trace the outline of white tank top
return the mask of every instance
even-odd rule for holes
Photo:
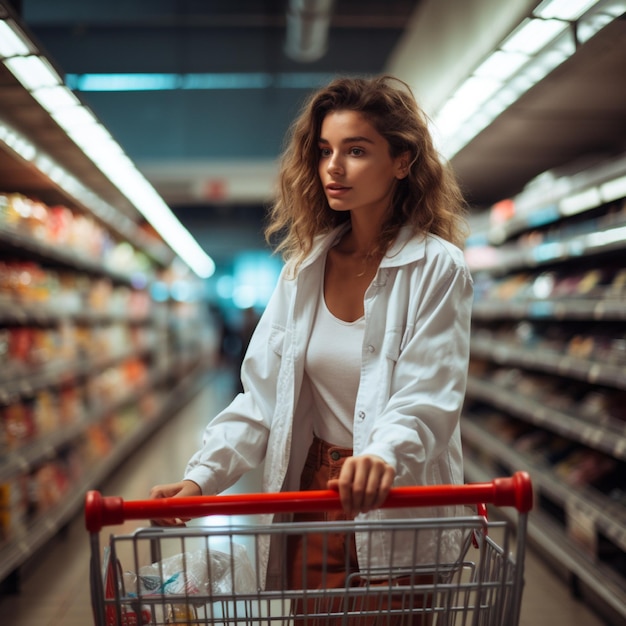
[[[353,416],[360,379],[362,348],[365,325],[364,317],[352,322],[346,322],[335,317],[328,309],[325,302],[322,284],[322,292],[318,301],[318,306],[305,358],[305,371],[311,382],[317,414],[314,426],[315,435],[323,440],[341,447],[353,448]]]

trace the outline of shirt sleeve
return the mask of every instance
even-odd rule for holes
[[[264,460],[276,399],[277,376],[280,368],[281,354],[281,342],[284,336],[284,331],[279,320],[287,306],[292,281],[286,280],[282,274],[276,288],[252,336],[243,362],[241,374],[244,392],[237,395],[229,405],[210,421],[204,432],[202,448],[191,457],[183,477],[197,483],[205,495],[216,494],[231,486],[246,472],[258,466]]]

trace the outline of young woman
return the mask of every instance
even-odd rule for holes
[[[241,370],[244,392],[207,425],[203,446],[191,459],[182,482],[154,487],[150,495],[155,498],[219,493],[233,484],[243,473],[264,463],[264,491],[337,488],[343,508],[340,517],[372,519],[454,515],[445,508],[396,510],[379,509],[392,486],[461,483],[463,479],[459,418],[465,391],[468,358],[472,281],[461,250],[465,234],[464,203],[455,180],[434,149],[425,119],[407,85],[391,76],[371,79],[338,79],[311,96],[294,125],[281,164],[279,192],[266,233],[269,241],[281,234],[278,247],[287,261],[273,295],[254,333]],[[282,546],[267,544],[258,555],[268,588],[284,585],[279,564],[286,562]],[[350,568],[384,559],[392,548],[385,537],[369,547],[356,536]],[[289,580],[291,588],[316,587],[313,566],[304,582],[295,565]],[[342,585],[347,573],[342,545],[338,546],[339,573],[332,585]],[[286,547],[290,563],[305,557],[296,541]],[[420,547],[424,558],[433,558],[434,539]],[[400,550],[396,562],[411,564],[416,555]],[[455,537],[443,541],[443,550],[454,551]],[[160,520],[163,525],[178,524],[178,520]]]

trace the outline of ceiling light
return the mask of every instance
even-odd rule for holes
[[[160,91],[177,90],[244,90],[276,88],[287,89],[315,89],[327,84],[336,76],[331,73],[309,72],[275,73],[205,73],[183,74],[69,74],[65,76],[67,85],[76,91],[103,92]]]
[[[51,114],[54,120],[65,130],[69,133],[75,131],[82,130],[90,126],[94,126],[98,124],[97,120],[91,111],[80,105],[73,107],[63,108],[56,111]]]
[[[15,24],[9,21],[0,21],[0,57],[6,58],[16,56],[24,56],[32,53],[33,51],[27,40],[19,31]]]
[[[533,14],[546,19],[553,18],[570,21],[576,20],[580,17],[599,1],[597,0],[546,0],[533,10]]]
[[[41,105],[45,109],[49,112],[53,113],[66,108],[79,106],[80,102],[74,94],[66,86],[60,86],[44,87],[32,91],[31,94]]]
[[[597,10],[591,11],[577,22],[577,38],[579,43],[583,43],[587,41],[603,28],[613,21],[626,13],[626,0],[610,0],[601,4]]]
[[[569,27],[568,23],[558,20],[529,19],[524,21],[504,42],[501,47],[502,50],[533,55],[537,53]]]
[[[62,84],[62,80],[49,62],[40,56],[32,56],[15,57],[4,60],[4,63],[25,88],[31,91],[43,87],[54,86]]]
[[[435,136],[439,150],[447,159],[451,159],[502,112],[575,53],[578,46],[626,11],[626,0],[585,1],[575,0],[571,2],[544,2],[539,5],[532,18],[525,19],[449,98],[434,116],[434,126],[439,129]],[[488,98],[479,89],[476,102],[469,102],[472,95],[471,84],[476,77],[494,80],[491,86],[501,82],[500,88],[490,92]],[[568,16],[577,16],[576,28],[567,20]]]
[[[497,50],[492,54],[473,72],[475,76],[489,77],[498,80],[503,81],[509,78],[519,70],[530,58],[527,54],[510,51]]]

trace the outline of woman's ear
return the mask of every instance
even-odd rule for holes
[[[398,157],[396,163],[396,179],[400,180],[407,177],[409,173],[410,156],[409,152],[405,152]]]

